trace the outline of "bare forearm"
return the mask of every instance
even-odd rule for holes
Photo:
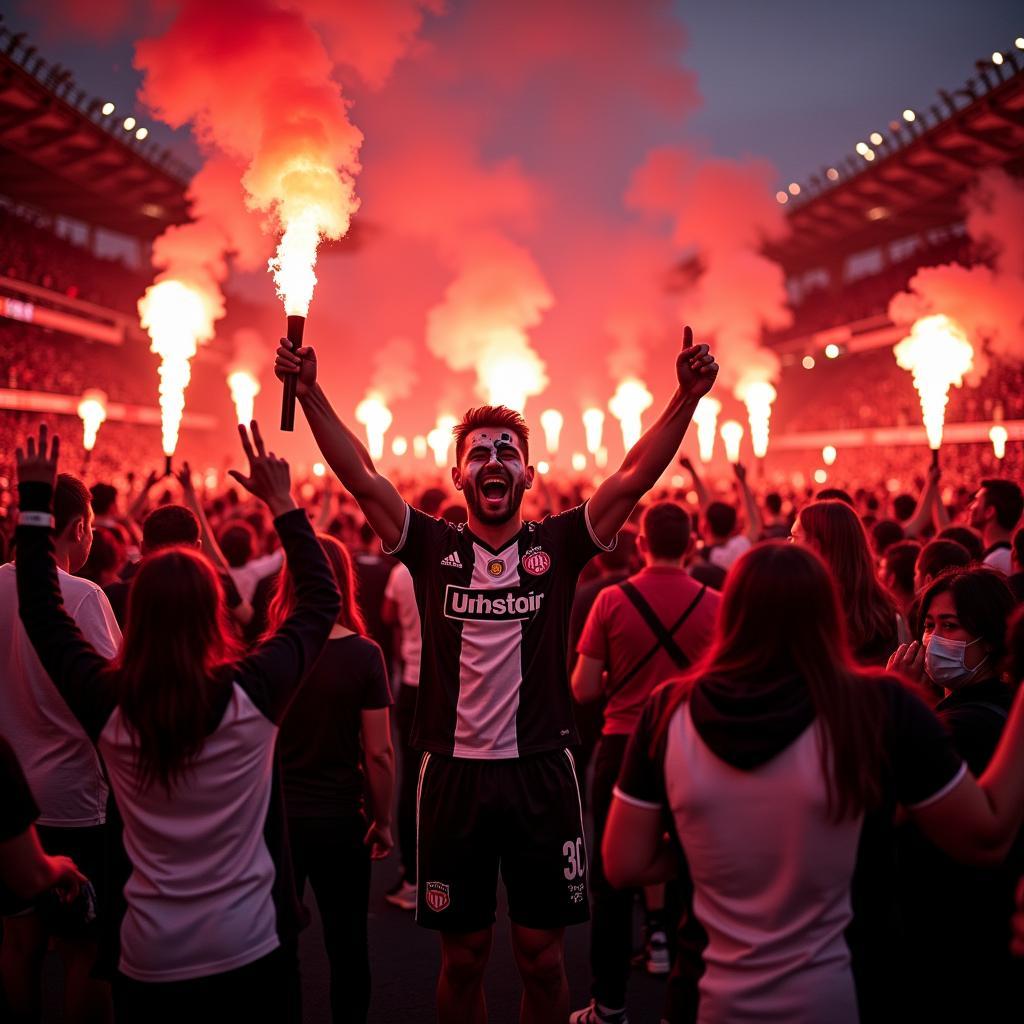
[[[394,752],[390,749],[385,753],[367,758],[366,766],[367,786],[372,817],[376,824],[384,828],[390,827],[391,815],[391,804],[394,781]]]
[[[635,480],[641,496],[653,487],[675,457],[696,408],[697,400],[684,395],[677,389],[656,422],[645,432],[624,458],[620,471]]]
[[[320,451],[343,485],[358,499],[361,487],[369,476],[377,472],[369,453],[357,435],[346,426],[338,416],[321,388],[316,385],[300,397],[301,404]]]

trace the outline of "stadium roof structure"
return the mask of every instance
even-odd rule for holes
[[[24,36],[0,27],[0,187],[4,195],[17,202],[136,238],[150,239],[162,233],[169,225],[184,222],[189,216],[185,193],[190,172],[165,150],[140,140],[101,114],[102,101],[88,98],[75,84],[68,69],[47,64],[25,40]]]
[[[984,168],[998,165],[1012,174],[1024,173],[1024,52],[1011,51],[977,63],[978,73],[952,94],[940,89],[941,104],[931,106],[931,125],[927,114],[907,110],[901,120],[891,122],[886,133],[876,132],[858,146],[858,156],[846,157],[843,168],[833,167],[811,177],[808,185],[795,184],[797,198],[780,192],[780,201],[786,201],[791,234],[783,241],[766,246],[766,254],[780,263],[789,275],[830,264],[856,253],[927,229],[953,224],[963,218],[961,201],[964,191]]]

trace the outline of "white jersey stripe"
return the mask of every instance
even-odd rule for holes
[[[419,889],[423,883],[420,868],[420,839],[421,801],[423,785],[427,767],[431,756],[429,752],[425,752],[422,757],[418,778],[416,793],[415,814],[415,842],[416,876],[417,888]],[[415,918],[419,920],[418,898]]]
[[[522,680],[522,622],[513,618],[509,621],[463,621],[458,701],[456,715],[453,756],[483,759],[516,758],[519,754],[516,724]],[[473,543],[474,565],[469,587],[475,589],[516,590],[520,585],[518,537],[496,556],[477,543]],[[501,571],[496,573],[489,570],[497,563],[501,563]]]

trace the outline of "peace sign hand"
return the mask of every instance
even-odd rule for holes
[[[45,423],[40,425],[37,448],[35,439],[30,436],[27,440],[25,451],[20,447],[16,450],[17,475],[19,483],[30,482],[48,483],[53,488],[56,482],[59,447],[59,437],[54,435],[48,449],[48,428]]]
[[[718,374],[719,368],[707,344],[694,345],[692,329],[687,325],[684,329],[683,345],[676,361],[676,369],[679,386],[684,396],[698,399],[710,391]]]
[[[276,457],[273,452],[267,453],[257,422],[253,420],[251,424],[252,440],[251,444],[244,424],[238,427],[243,449],[249,461],[249,475],[245,476],[234,470],[229,470],[229,474],[243,487],[266,504],[275,517],[296,508],[290,493],[290,475],[288,463]]]

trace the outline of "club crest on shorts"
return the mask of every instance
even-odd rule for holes
[[[489,561],[487,568],[489,575],[493,577],[499,577],[504,573],[505,569],[504,563],[501,559],[495,558]]]
[[[434,881],[427,881],[425,889],[425,901],[428,907],[431,911],[438,912],[445,910],[450,904],[450,892],[449,885]]]
[[[533,547],[526,551],[521,560],[522,568],[528,573],[535,576],[540,576],[547,572],[551,566],[551,558],[549,554],[539,547]]]

